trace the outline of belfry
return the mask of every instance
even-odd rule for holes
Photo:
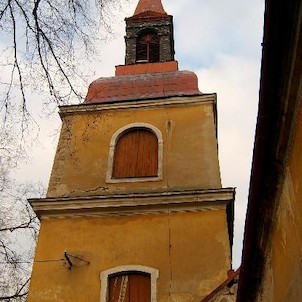
[[[174,55],[173,18],[166,13],[160,0],[140,0],[132,17],[126,19],[126,46],[125,65],[116,66],[115,76],[97,79],[89,87],[85,101],[81,105],[60,106],[62,129],[54,161],[46,198],[30,201],[41,222],[41,226],[29,294],[29,301],[129,302],[200,301],[225,280],[231,267],[231,251],[233,232],[233,208],[235,192],[233,188],[222,188],[218,156],[216,102],[216,94],[204,94],[199,91],[196,74],[189,71],[179,71]]]

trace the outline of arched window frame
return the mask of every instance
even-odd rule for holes
[[[135,59],[136,63],[150,63],[160,62],[160,36],[158,32],[158,31],[153,28],[146,28],[138,32],[136,39],[136,50]],[[157,37],[158,39],[158,59],[152,62],[151,62],[150,57],[148,60],[148,53],[146,60],[142,60],[138,59],[137,49],[138,45],[138,42],[140,38],[145,36],[147,35],[153,35]],[[150,56],[150,53],[149,54]]]
[[[128,265],[124,266],[121,266],[112,268],[104,271],[100,273],[101,285],[101,298],[100,302],[107,302],[108,298],[108,285],[109,277],[114,274],[131,272],[144,273],[150,274],[151,278],[151,302],[157,302],[157,280],[159,277],[159,270],[150,267],[139,265]]]
[[[140,182],[157,181],[162,180],[162,171],[163,149],[163,140],[161,131],[153,125],[145,123],[133,123],[125,126],[117,130],[113,135],[110,142],[108,166],[106,180],[107,183],[113,183],[134,182]],[[156,135],[158,142],[158,171],[157,176],[153,177],[142,177],[122,178],[120,179],[112,177],[114,160],[114,155],[116,144],[118,140],[125,132],[137,128],[143,128],[152,132]]]

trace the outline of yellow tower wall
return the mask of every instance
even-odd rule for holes
[[[157,281],[157,301],[162,302],[168,301],[197,302],[225,279],[227,272],[230,268],[230,254],[225,213],[225,209],[187,213],[174,213],[112,217],[95,217],[46,219],[42,221],[28,301],[32,302],[55,301],[91,302],[100,301],[101,290],[100,273],[105,270],[118,266],[127,265],[141,265],[151,267],[159,270],[159,277]],[[70,258],[75,264],[69,271],[66,261],[48,262],[43,261],[63,258],[64,250],[70,254],[88,260],[90,264]]]
[[[216,95],[176,98],[136,103],[104,105],[68,107],[62,114],[63,125],[49,184],[48,197],[108,194],[119,192],[133,192],[183,189],[210,188],[221,188],[216,135]],[[142,123],[149,124],[155,127],[161,132],[163,140],[162,179],[157,181],[109,183],[106,179],[109,160],[109,148],[111,139],[115,132],[121,128],[134,123]]]
[[[61,114],[63,123],[46,198],[31,201],[35,211],[41,219],[41,227],[30,288],[29,302],[55,301],[97,301],[106,302],[100,298],[106,288],[101,288],[100,273],[121,266],[142,266],[157,270],[159,275],[155,285],[157,293],[152,302],[180,301],[185,302],[197,302],[224,281],[231,266],[230,239],[228,231],[232,237],[232,221],[227,221],[227,210],[232,217],[232,206],[234,199],[234,188],[221,189],[218,155],[216,115],[216,94],[190,97],[181,97],[134,102],[107,104],[96,104],[62,107]],[[112,137],[126,126],[139,124],[150,125],[159,133],[162,147],[162,155],[159,159],[162,169],[158,179],[146,179],[113,181],[107,178],[112,148]],[[67,261],[63,260],[65,251],[76,257],[70,259],[75,263],[69,271]],[[77,257],[90,262],[81,261]]]

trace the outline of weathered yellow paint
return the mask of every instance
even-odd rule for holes
[[[119,109],[113,109],[91,113],[74,113],[63,118],[63,125],[48,189],[47,197],[68,196],[93,195],[108,193],[125,192],[154,191],[171,189],[220,188],[221,184],[217,150],[216,131],[214,120],[213,103],[209,102],[194,105],[180,106],[172,106],[153,108]],[[119,129],[129,124],[138,122],[148,123],[158,128],[163,136],[163,180],[156,182],[123,183],[115,184],[106,183],[106,175],[108,167],[109,145],[111,137]]]
[[[121,216],[77,217],[61,217],[42,219],[29,296],[29,302],[57,301],[90,302],[100,301],[100,273],[111,268],[128,265],[140,265],[159,269],[159,278],[157,282],[157,302],[175,301],[190,302],[199,301],[226,279],[227,273],[230,268],[230,247],[226,217],[226,209],[221,205],[217,207],[214,201],[212,209],[193,209],[186,213],[169,213],[169,206],[159,214],[148,214]],[[79,197],[95,195],[125,194],[139,192],[148,193],[153,192],[213,189],[221,188],[220,174],[217,150],[215,115],[215,95],[209,97],[191,97],[191,101],[185,104],[178,103],[165,106],[160,105],[117,108],[113,106],[105,110],[81,111],[81,106],[63,116],[63,125],[49,184],[48,197],[74,197],[73,202]],[[110,139],[118,129],[133,123],[148,123],[159,129],[162,134],[163,144],[162,180],[154,181],[114,183],[106,182],[106,176],[108,168]],[[75,266],[69,271],[61,262],[38,262],[45,260],[59,259],[63,257],[64,251],[88,260],[90,264],[75,260]]]
[[[172,301],[198,301],[212,290],[226,278],[226,272],[230,269],[229,246],[227,239],[227,230],[224,210],[183,213],[159,215],[143,215],[124,217],[111,217],[52,219],[42,221],[31,284],[29,302],[54,301],[93,302],[100,301],[100,273],[110,268],[123,265],[143,265],[159,269],[159,278],[157,284],[157,298],[159,302]],[[76,260],[74,267],[70,270],[63,266],[63,262],[36,262],[43,260],[59,259],[63,257],[64,251],[90,261],[89,265]]]
[[[302,220],[301,220],[302,206],[302,143],[301,139],[302,135],[302,115],[300,110],[300,116],[297,122],[297,126],[292,149],[290,156],[286,174],[282,186],[279,208],[276,215],[275,229],[272,235],[272,245],[267,257],[265,281],[263,287],[265,289],[259,301],[290,302],[294,302],[301,301],[302,293]]]

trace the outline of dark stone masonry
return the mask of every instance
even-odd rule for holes
[[[159,54],[159,62],[165,62],[174,60],[174,51],[173,28],[173,17],[169,15],[161,15],[156,18],[142,17],[139,18],[135,16],[131,18],[126,18],[126,37],[125,35],[126,51],[125,64],[127,65],[136,64],[136,47],[137,39],[142,32],[143,31],[149,30],[156,33],[159,37],[159,45],[160,49]]]

